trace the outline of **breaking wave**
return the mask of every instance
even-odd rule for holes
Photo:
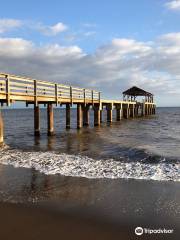
[[[167,181],[169,180],[174,181],[180,181],[179,163],[167,163],[162,161],[158,163],[126,162],[117,161],[113,159],[100,160],[96,160],[85,156],[77,155],[59,154],[55,152],[25,152],[17,150],[6,148],[0,150],[0,164],[11,165],[17,168],[21,167],[26,168],[33,168],[47,175],[52,174],[60,174],[66,176],[80,177],[93,178],[108,178],[112,179],[123,178],[128,179],[130,178],[135,179],[139,179]]]

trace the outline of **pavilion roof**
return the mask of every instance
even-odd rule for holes
[[[124,95],[135,96],[153,96],[153,94],[142,89],[135,86],[134,86],[129,89],[123,92]]]

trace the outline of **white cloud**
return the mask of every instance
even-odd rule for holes
[[[55,25],[49,26],[39,22],[34,22],[22,20],[14,19],[8,19],[4,18],[6,19],[0,19],[0,34],[12,31],[12,30],[20,28],[22,25],[24,28],[24,30],[29,30],[29,29],[38,31],[47,36],[56,36],[56,35],[65,31],[68,29],[68,26],[61,22],[56,23]]]
[[[82,25],[87,28],[96,28],[97,26],[97,24],[93,23],[83,23]]]
[[[14,29],[16,29],[22,26],[22,21],[14,19],[8,19],[4,18],[6,19],[0,19],[0,34],[10,31]]]
[[[94,31],[87,31],[89,32],[85,32],[84,35],[85,37],[89,37],[95,35],[97,33]]]
[[[40,23],[35,26],[35,30],[36,29],[45,35],[50,36],[55,36],[60,33],[65,31],[69,28],[66,25],[60,22],[58,22],[58,23],[52,26],[47,26]]]
[[[68,84],[77,85],[84,87],[96,88],[102,90],[104,97],[112,97],[120,98],[120,93],[125,89],[133,85],[136,85],[151,91],[157,95],[166,95],[172,97],[180,93],[180,33],[171,33],[161,36],[152,42],[140,42],[133,39],[113,39],[110,43],[100,47],[92,54],[87,54],[77,46],[71,46],[67,47],[56,44],[38,46],[27,40],[16,38],[0,38],[0,71],[5,72],[9,72],[15,74],[22,74],[37,78],[55,81]]]
[[[52,34],[55,35],[66,30],[67,30],[68,27],[64,24],[60,22],[58,23],[53,26],[49,27],[50,29]]]
[[[165,4],[168,9],[175,10],[180,10],[180,0],[172,0],[174,1],[170,1]]]
[[[0,38],[0,57],[5,58],[6,56],[8,59],[11,55],[11,58],[21,58],[22,56],[26,56],[25,57],[29,54],[33,54],[34,50],[34,46],[32,42],[19,38]]]

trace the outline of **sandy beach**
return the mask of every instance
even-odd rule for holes
[[[15,239],[21,240],[28,239],[108,239],[120,239],[124,240],[135,239],[170,239],[177,240],[179,235],[179,183],[168,181],[154,181],[115,179],[117,180],[105,179],[94,179],[67,177],[56,175],[46,175],[34,170],[32,176],[32,170],[23,168],[14,168],[10,166],[1,166],[0,187],[0,195],[1,199],[0,208],[0,223],[1,225],[0,238],[4,240]],[[165,228],[174,230],[173,234],[146,235],[136,236],[134,231],[137,226],[153,229]],[[9,189],[5,189],[8,183]]]
[[[178,230],[179,224],[178,222],[172,223],[170,219],[159,218],[155,220],[152,215],[146,222],[140,223],[147,226],[156,228],[161,227],[171,228],[173,225],[174,234],[149,235],[137,236],[134,233],[135,226],[138,224],[131,220],[133,219],[125,220],[121,219],[121,221],[115,223],[101,218],[100,216],[96,218],[93,214],[87,213],[83,210],[69,212],[71,211],[56,210],[57,203],[47,202],[42,204],[26,204],[4,203],[0,203],[0,225],[1,223],[0,239],[5,240],[17,239],[18,240],[25,239],[30,240],[45,239],[60,239],[64,240],[75,239],[86,239],[90,240],[95,239],[109,240],[120,239],[124,240],[135,239],[170,239],[177,240],[179,235]]]

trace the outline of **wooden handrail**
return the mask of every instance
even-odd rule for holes
[[[4,89],[5,91],[7,104],[10,105],[11,99],[11,95],[15,95],[20,96],[22,93],[22,96],[30,96],[34,95],[34,99],[33,100],[36,106],[38,105],[38,97],[45,97],[50,98],[48,97],[54,98],[54,103],[55,101],[56,105],[61,102],[61,98],[69,98],[69,99],[72,105],[74,99],[79,99],[85,103],[86,105],[86,102],[90,101],[94,104],[94,101],[100,101],[100,92],[96,91],[97,90],[85,89],[83,88],[70,86],[57,83],[39,80],[9,74],[1,73],[0,74],[0,84],[1,82],[0,90],[0,94],[4,94]]]

